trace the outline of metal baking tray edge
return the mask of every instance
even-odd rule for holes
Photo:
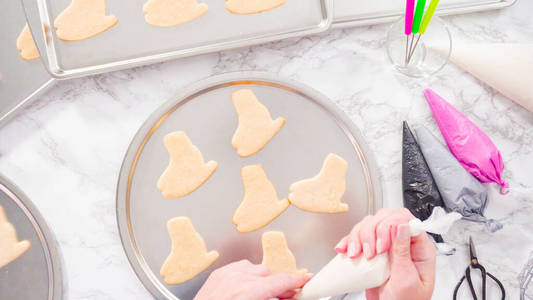
[[[63,277],[63,262],[57,242],[53,233],[48,226],[45,220],[37,208],[18,187],[5,177],[4,175],[0,174],[0,190],[9,196],[19,207],[30,220],[37,232],[39,236],[43,238],[47,245],[46,259],[51,266],[51,275],[49,272],[49,278],[52,278],[53,282],[50,292],[51,294],[49,300],[62,300],[64,297],[65,286],[65,281]]]
[[[193,95],[207,86],[215,85],[225,81],[241,78],[246,78],[251,81],[258,81],[281,82],[312,94],[314,99],[330,99],[314,89],[309,89],[306,85],[290,79],[264,72],[248,71],[240,71],[220,74],[205,78],[190,85],[181,90],[176,96],[172,97],[153,112],[140,127],[127,149],[119,173],[116,192],[116,214],[119,233],[124,250],[132,268],[147,290],[157,299],[167,299],[162,297],[161,291],[154,287],[144,285],[144,282],[149,280],[149,273],[144,270],[147,266],[138,262],[144,259],[138,256],[137,247],[134,241],[128,239],[133,230],[132,225],[129,221],[130,207],[121,197],[129,198],[129,191],[128,187],[131,183],[133,173],[135,169],[130,167],[138,158],[139,154],[136,148],[139,144],[143,146],[146,142],[146,136],[152,129],[146,131],[145,125],[153,123],[154,119],[159,119],[162,113],[170,110],[176,106],[175,99],[186,100],[188,96]],[[355,143],[358,153],[365,153],[364,157],[360,157],[368,175],[375,184],[369,193],[369,210],[375,212],[383,206],[382,184],[376,162],[366,143]],[[346,127],[342,129],[348,131],[363,139],[359,130],[347,115],[331,101],[318,101],[323,106],[329,109]]]
[[[471,13],[504,8],[513,5],[518,0],[503,0],[497,3],[492,3],[486,4],[482,3],[476,4],[467,4],[451,5],[447,7],[438,8],[436,14],[440,16]],[[330,28],[343,28],[379,24],[392,22],[398,19],[403,14],[400,12],[391,12],[389,13],[377,14],[355,19],[351,19],[347,18],[334,20]]]
[[[25,105],[29,103],[35,98],[43,94],[49,89],[53,86],[56,80],[54,78],[50,78],[48,81],[21,101],[14,107],[10,110],[6,112],[2,115],[0,115],[0,127],[1,127],[9,120]]]
[[[131,68],[139,66],[163,62],[174,59],[244,47],[285,39],[315,34],[326,31],[331,27],[333,19],[334,0],[322,0],[322,4],[324,13],[324,19],[316,28],[308,30],[287,31],[277,34],[261,37],[246,38],[242,40],[229,42],[223,42],[192,48],[153,55],[92,66],[66,70],[61,69],[45,48],[46,48],[41,41],[45,40],[47,28],[51,28],[52,21],[48,18],[45,6],[40,0],[35,1],[40,18],[43,22],[44,28],[40,26],[36,26],[30,19],[31,12],[35,7],[28,8],[27,4],[29,0],[21,0],[30,29],[38,48],[41,53],[48,53],[47,58],[42,57],[45,66],[53,78],[61,79],[81,77],[91,75]]]

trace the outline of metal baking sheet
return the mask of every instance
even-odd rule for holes
[[[16,46],[16,41],[26,22],[24,11],[20,1],[5,1],[2,6],[2,10],[0,13],[0,41],[2,41],[2,47],[0,50],[0,123],[2,123],[16,111],[20,107],[49,88],[54,81],[48,73],[39,59],[28,61],[22,59],[19,55],[19,51]]]
[[[211,271],[233,261],[248,259],[254,263],[260,263],[262,256],[260,237],[264,230],[283,230],[300,267],[316,272],[335,255],[332,247],[358,221],[381,206],[381,187],[372,157],[360,133],[348,117],[323,95],[307,86],[272,75],[253,72],[238,72],[225,74],[206,79],[186,88],[155,111],[142,126],[133,139],[124,159],[117,186],[117,216],[122,243],[132,266],[145,287],[158,299],[192,299]],[[243,191],[240,170],[244,165],[261,163],[270,179],[276,187],[280,198],[287,196],[290,184],[298,180],[314,176],[320,169],[325,156],[331,152],[339,154],[348,161],[347,189],[343,200],[351,206],[349,212],[342,214],[316,214],[305,212],[291,206],[269,225],[253,233],[240,234],[232,223],[232,216],[241,200]],[[168,155],[162,143],[163,135],[183,129],[207,159],[219,162],[219,168],[204,185],[188,196],[178,199],[164,199],[156,187],[156,182],[168,163]],[[196,229],[205,239],[208,249],[220,251],[220,258],[210,268],[188,282],[173,286],[165,285],[158,272],[170,249],[170,241],[165,224],[171,218],[184,215],[190,216]],[[229,94],[241,88],[250,88],[269,109],[273,117],[283,116],[288,122],[263,150],[248,158],[240,158],[231,145],[231,139],[238,122]]]
[[[115,15],[118,19],[118,24],[101,34],[83,41],[67,42],[58,39],[53,28],[53,21],[58,14],[70,4],[71,0],[23,0],[27,16],[33,33],[40,36],[38,46],[46,55],[46,66],[55,78],[64,78],[99,73],[152,63],[160,62],[176,58],[217,51],[321,32],[328,29],[332,20],[333,9],[332,0],[291,0],[279,7],[259,14],[239,15],[228,12],[225,7],[225,1],[215,0],[202,0],[198,1],[208,4],[209,10],[207,14],[191,22],[174,27],[162,28],[147,24],[144,19],[143,4],[147,0],[119,0],[107,1],[107,14]],[[43,37],[45,30],[48,35],[48,44]]]
[[[63,296],[63,285],[61,261],[54,237],[43,218],[37,209],[21,191],[4,177],[0,175],[0,204],[4,209],[9,222],[15,227],[18,239],[30,241],[31,245],[29,249],[15,260],[0,269],[0,299],[34,299],[61,300]]]
[[[344,27],[368,25],[382,23],[391,22],[403,15],[405,8],[405,0],[375,0],[371,1],[359,0],[335,0],[334,11],[334,18],[332,27]],[[502,8],[514,4],[517,0],[440,0],[436,15],[449,15],[476,12]]]

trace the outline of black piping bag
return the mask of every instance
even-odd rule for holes
[[[415,217],[423,221],[427,219],[433,212],[433,208],[437,206],[444,207],[444,203],[442,199],[437,186],[426,161],[418,144],[406,121],[403,121],[403,128],[402,165],[402,178],[403,200],[404,207],[408,209]],[[432,234],[433,237],[438,244],[444,242],[441,236]]]
[[[446,206],[449,210],[457,212],[463,215],[463,219],[472,221],[485,223],[489,231],[494,232],[502,228],[502,224],[495,220],[486,218],[483,214],[488,201],[488,191],[480,182],[463,167],[460,163],[432,133],[422,125],[415,125],[414,127],[417,138],[423,154],[426,159]]]

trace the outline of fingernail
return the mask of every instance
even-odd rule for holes
[[[380,238],[378,238],[376,242],[376,249],[378,254],[381,254],[383,251],[383,240]]]
[[[366,258],[370,258],[371,255],[370,246],[368,243],[364,243],[363,246],[363,251],[364,255]]]
[[[344,241],[342,240],[335,246],[335,250],[337,251],[341,251],[346,247],[342,247],[345,246],[344,243]]]
[[[408,225],[406,224],[402,224],[398,226],[397,231],[397,239],[400,240],[406,240],[409,238],[410,234],[410,229]]]
[[[355,256],[356,252],[355,245],[352,241],[351,243],[349,243],[348,247],[347,256],[351,258]]]
[[[308,278],[312,278],[314,274],[312,273],[308,273],[304,275]]]

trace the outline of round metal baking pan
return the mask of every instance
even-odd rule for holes
[[[0,204],[4,209],[9,222],[14,226],[19,240],[28,240],[31,244],[30,248],[19,257],[0,269],[0,299],[25,299],[29,300],[36,299],[61,300],[63,296],[63,284],[61,260],[55,240],[51,231],[37,209],[27,197],[14,185],[4,177],[0,175]]]
[[[122,243],[131,265],[146,288],[158,299],[192,299],[211,271],[233,261],[246,259],[259,264],[262,256],[260,237],[264,230],[283,230],[300,267],[316,272],[335,255],[332,247],[357,221],[381,207],[381,188],[375,165],[361,134],[347,116],[323,95],[305,85],[273,75],[255,72],[238,72],[218,75],[193,84],[165,103],[150,116],[134,137],[124,159],[117,186],[117,217]],[[286,197],[291,183],[314,176],[320,169],[327,153],[336,153],[348,161],[347,185],[343,201],[350,205],[349,212],[342,214],[315,214],[302,211],[292,206],[266,227],[255,232],[244,234],[238,233],[231,221],[233,213],[241,200],[243,192],[240,171],[244,165],[261,163],[277,190],[280,198]],[[183,129],[207,159],[219,162],[219,168],[208,181],[196,191],[186,197],[177,199],[164,199],[156,187],[157,180],[168,163],[168,155],[162,143],[163,135]],[[210,268],[188,282],[173,286],[166,286],[158,272],[170,249],[170,242],[165,224],[171,217],[189,215],[197,231],[205,238],[208,250],[217,250],[221,256]],[[242,88],[250,88],[269,109],[273,118],[281,116],[287,120],[286,124],[264,149],[249,158],[240,158],[231,145],[231,138],[237,125],[237,119],[231,100],[231,92]]]

